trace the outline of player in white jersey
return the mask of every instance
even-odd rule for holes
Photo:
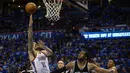
[[[33,36],[32,23],[33,25],[32,15],[30,15],[29,25],[28,34],[28,49],[29,59],[31,62],[34,72],[35,73],[50,73],[49,65],[48,62],[48,58],[47,57],[52,55],[53,51],[52,53],[52,50],[47,47],[46,47],[42,41],[36,42],[38,43],[34,42],[33,41]]]

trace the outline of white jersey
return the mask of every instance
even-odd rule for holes
[[[36,58],[32,61],[32,65],[34,72],[35,73],[50,73],[49,65],[48,62],[48,58],[42,53],[38,54],[37,54]]]

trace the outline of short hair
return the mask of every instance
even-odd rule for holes
[[[58,63],[61,62],[64,64],[65,63],[61,60],[59,60]]]

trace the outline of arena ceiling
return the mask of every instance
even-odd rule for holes
[[[87,7],[90,7],[94,5],[101,5],[102,3],[102,5],[106,3],[107,2],[109,1],[107,0],[64,0],[63,4],[62,9],[66,9],[64,10],[67,11],[71,12],[76,11],[73,9],[77,9],[79,11],[77,12],[84,13],[88,13],[89,12],[89,8]],[[1,9],[5,9],[5,11],[7,7],[8,9],[8,7],[14,9],[24,9],[25,5],[29,2],[33,2],[37,4],[37,6],[41,6],[41,8],[39,8],[39,10],[42,9],[40,10],[44,9],[44,12],[46,8],[45,7],[42,0],[1,0],[0,5],[1,13],[3,10]],[[129,0],[111,0],[111,3],[113,3],[118,6],[123,7],[127,7],[128,9],[129,10],[130,10],[129,6],[130,8],[130,5]]]
[[[8,12],[6,10],[10,9],[9,8],[14,10],[19,9],[25,10],[25,6],[28,2],[32,2],[36,3],[36,4],[39,8],[38,9],[39,11],[43,11],[45,14],[46,10],[45,6],[42,0],[2,0],[1,5],[2,5],[1,9],[3,10],[1,11],[5,11],[2,13],[7,14],[4,12]],[[77,13],[81,14],[85,14],[83,13],[88,14],[88,6],[87,2],[89,1],[85,0],[65,0],[63,1],[62,10],[64,10],[60,12],[64,12],[67,11],[71,14],[76,13],[77,15]],[[86,3],[81,3],[84,2]]]
[[[1,26],[0,28],[3,29],[7,26],[9,30],[13,31],[11,30],[16,27],[10,28],[10,24],[21,24],[19,23],[23,24],[28,23],[24,20],[23,16],[25,17],[29,16],[27,14],[23,15],[21,15],[25,13],[20,13],[19,11],[22,10],[24,10],[25,6],[28,2],[32,2],[36,3],[37,6],[41,6],[41,7],[37,9],[40,10],[36,12],[38,12],[37,17],[40,13],[40,12],[44,13],[41,15],[45,15],[46,11],[45,13],[46,10],[44,9],[46,9],[42,1],[43,0],[2,0],[0,3],[1,12],[0,15],[1,13],[0,17],[1,15],[0,22],[1,20],[0,26]],[[87,14],[88,10],[89,9],[82,7],[84,6],[80,6],[76,5],[76,2],[80,2],[85,1],[87,0],[65,0],[63,3],[61,14],[61,16],[63,16],[60,21],[59,24],[57,22],[56,27],[62,28],[61,27],[60,23],[61,21],[63,25],[64,25],[68,24],[69,26],[66,27],[69,28],[69,27],[72,28],[73,26],[74,25],[69,25],[71,22],[72,21],[68,21],[67,23],[65,22],[67,21],[65,17],[66,16],[72,15],[72,16],[70,17],[73,17],[68,19],[73,20],[75,20],[75,24],[76,23],[76,19],[78,23],[80,18],[82,22],[82,23],[86,23],[86,20],[84,20],[86,16],[83,14]],[[41,24],[45,24],[44,27],[50,27],[50,23],[46,23],[45,25],[46,20],[44,16],[42,19],[36,18],[38,19],[35,19],[36,24],[38,22],[40,22]],[[16,12],[13,14],[15,14],[14,16],[10,16],[8,15],[12,12]],[[67,13],[68,12],[69,15],[65,15],[64,15],[66,10]],[[14,19],[16,18],[21,18],[20,20]],[[8,21],[12,21],[8,23],[7,23]],[[75,15],[73,15],[71,14],[74,14],[75,12]],[[16,13],[17,11],[18,10],[18,13]],[[20,22],[17,22],[18,21]]]
[[[21,5],[21,7],[24,6],[29,2],[33,2],[37,4],[38,5],[43,5],[43,1],[41,0],[2,0],[2,2],[1,3],[10,5],[10,6],[14,8],[18,8],[17,4],[18,5]],[[64,2],[63,3],[68,5],[72,5],[72,6],[74,5],[70,2],[74,1],[73,2],[85,1],[87,0],[78,0],[80,1],[76,0],[64,0]]]
[[[4,20],[8,18],[8,20],[14,20],[14,21],[17,19],[13,19],[13,16],[12,18],[7,15],[6,15],[8,8],[15,10],[18,9],[18,10],[22,9],[23,10],[26,4],[31,1],[32,2],[36,3],[38,7],[40,4],[41,6],[41,8],[39,8],[39,11],[43,11],[45,14],[46,9],[45,11],[45,7],[42,1],[43,0],[1,0],[0,5],[0,10],[1,8],[0,12],[1,16],[0,14],[1,19],[0,20],[2,23],[0,23],[1,28],[3,29],[6,27],[2,25],[8,22],[4,22]],[[87,10],[89,9],[82,7],[84,6],[80,6],[76,4],[78,2],[87,1],[87,0],[64,0],[63,7],[62,5],[62,10],[64,10],[64,12],[67,11],[69,11],[67,12],[71,14],[67,15],[67,16],[71,17],[69,16],[73,17],[69,19],[71,20],[71,19],[75,22],[72,24],[76,24],[78,22],[81,23],[81,22],[86,24],[88,19],[86,14],[92,9]],[[117,6],[124,7],[128,7],[129,9],[130,4],[128,0],[112,0],[111,2],[117,5]],[[106,4],[104,3],[109,1],[107,0],[88,0],[88,3],[88,4],[92,4],[88,6],[90,7],[94,5],[101,5],[101,3],[104,4]],[[71,28],[74,26],[69,24],[72,22],[67,20],[67,24],[66,21],[66,17],[65,18],[63,17],[65,19],[61,20],[62,23],[66,23],[62,25],[64,25],[68,24],[67,28],[71,26]],[[39,19],[37,20],[38,22],[41,21],[42,24],[44,22],[44,18],[40,20]],[[17,17],[21,16],[19,15],[24,16],[21,14],[15,14],[16,18]],[[23,23],[21,24],[25,24],[24,23],[24,20],[21,20]],[[56,24],[60,26],[57,27],[61,27],[61,25],[60,24]],[[65,13],[61,16],[66,16],[65,14]],[[46,24],[45,26],[51,26],[47,24]],[[9,28],[11,27],[9,26],[8,26]],[[75,12],[75,16],[74,14]],[[12,24],[14,24],[13,22]],[[77,19],[77,22],[76,21]],[[10,23],[9,24],[10,26]]]
[[[96,4],[100,5],[102,2],[103,4],[107,1],[109,0],[65,0],[64,0],[64,4],[69,7],[76,8],[83,12],[87,12],[88,7],[87,9],[86,7],[88,6],[84,6],[86,5],[82,3],[83,1],[87,3],[85,4],[88,5],[87,1],[90,3],[91,1],[91,4]],[[23,8],[24,8],[24,7],[27,3],[31,1],[32,2],[34,2],[38,5],[42,5],[44,9],[45,7],[42,1],[43,0],[1,0],[0,5],[0,6],[4,5],[8,6],[7,5],[10,7],[15,8],[19,8],[18,6],[20,5],[20,8]],[[129,0],[111,0],[111,2],[116,4],[117,5],[121,7],[130,7],[130,3]],[[80,4],[78,3],[76,2],[80,2]],[[80,5],[81,4],[83,5]]]

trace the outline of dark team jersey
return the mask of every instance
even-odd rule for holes
[[[88,67],[88,63],[86,63],[85,67],[82,69],[79,68],[76,60],[75,63],[73,73],[89,73],[88,69],[87,65]]]

